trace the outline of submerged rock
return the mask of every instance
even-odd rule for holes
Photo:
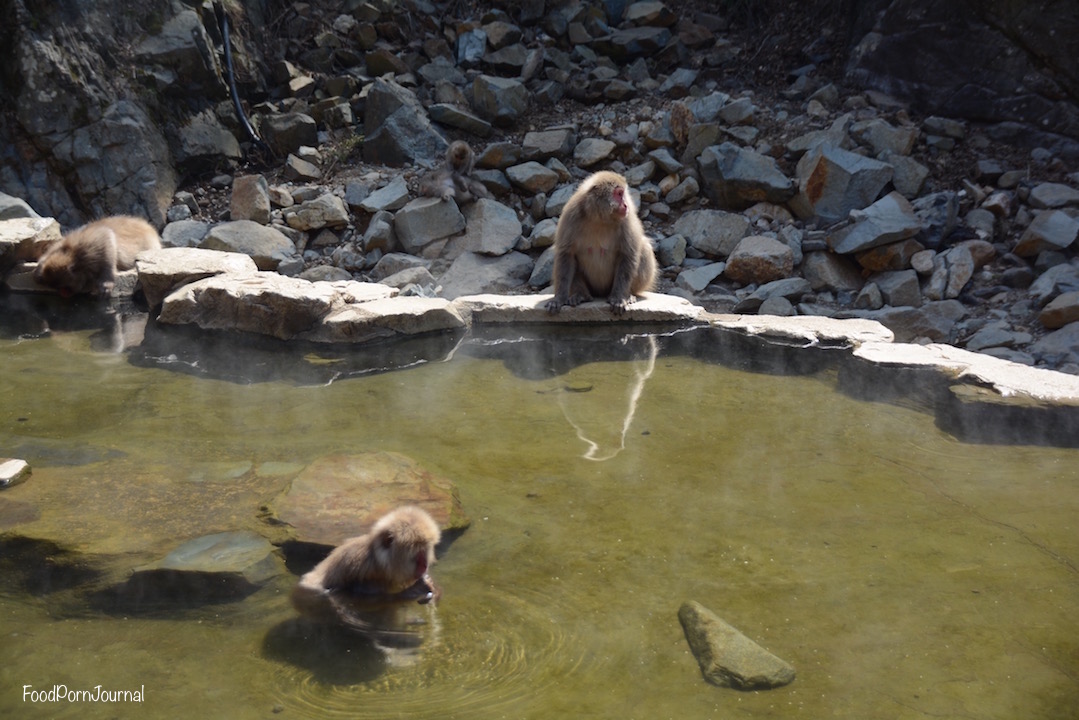
[[[791,665],[763,648],[697,602],[690,601],[683,604],[679,610],[679,618],[691,649],[697,659],[705,679],[718,686],[746,690],[770,689],[788,684],[795,679],[795,670]]]
[[[336,546],[346,539],[364,534],[380,516],[400,505],[416,505],[429,512],[443,531],[465,530],[470,523],[461,506],[455,484],[450,480],[431,473],[406,456],[389,452],[376,452],[354,455],[337,455],[321,458],[311,463],[293,481],[290,487],[272,506],[271,511],[276,520],[292,527],[296,540],[304,543]]]

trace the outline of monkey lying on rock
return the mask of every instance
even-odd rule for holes
[[[127,270],[134,267],[135,257],[141,251],[161,248],[160,236],[146,220],[128,216],[113,216],[89,223],[65,235],[42,255],[33,274],[34,280],[40,284],[55,289],[64,297],[80,294],[108,295],[114,283],[117,270]]]
[[[654,283],[657,265],[651,244],[645,234],[624,177],[614,172],[600,171],[586,178],[567,203],[558,221],[554,240],[553,297],[546,305],[548,313],[557,314],[564,305],[575,306],[599,296],[606,297],[615,315],[621,315],[637,295],[650,290]]]
[[[369,601],[373,604],[414,600],[422,604],[438,599],[441,593],[428,574],[428,569],[435,560],[435,547],[441,536],[438,526],[428,513],[416,506],[405,506],[394,510],[379,519],[367,534],[347,540],[335,549],[311,571],[303,575],[292,595],[293,604],[302,612],[309,614],[325,614],[327,595],[342,594],[360,601]]]

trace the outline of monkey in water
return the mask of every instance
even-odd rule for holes
[[[428,574],[428,569],[435,560],[435,547],[441,538],[439,527],[427,512],[416,506],[405,506],[394,510],[379,519],[367,534],[347,540],[335,549],[313,569],[302,577],[292,596],[294,606],[311,615],[323,609],[326,594],[339,592],[355,598],[374,602],[415,600],[422,604],[438,599],[440,592]]]
[[[77,294],[108,295],[114,283],[117,270],[127,270],[134,267],[135,257],[141,251],[161,248],[160,238],[155,228],[143,219],[127,216],[113,216],[89,223],[64,236],[41,256],[33,274],[34,280],[42,285],[56,289],[64,298]]]
[[[421,185],[421,194],[432,197],[440,197],[443,201],[452,198],[461,203],[471,202],[476,199],[490,197],[490,194],[484,185],[471,177],[475,162],[475,155],[468,143],[459,140],[452,142],[447,150],[443,166],[426,178]]]
[[[545,305],[550,314],[558,313],[564,305],[575,306],[599,296],[605,296],[615,315],[621,315],[637,295],[650,290],[654,283],[657,265],[651,244],[645,234],[625,178],[615,172],[601,171],[586,178],[570,198],[559,219],[555,232],[553,279],[554,298]]]

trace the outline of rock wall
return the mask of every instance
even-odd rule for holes
[[[852,26],[856,35],[847,66],[848,79],[864,88],[879,90],[909,102],[921,113],[992,124],[990,134],[997,139],[1028,147],[1044,147],[1066,159],[1079,159],[1079,4],[1071,0],[961,0],[953,3],[930,0],[855,0]]]
[[[232,158],[240,156],[235,139],[210,112],[213,127],[207,130],[204,111],[227,101],[228,93],[215,47],[217,30],[211,3],[198,3],[197,10],[174,0],[72,0],[64,3],[0,0],[0,92],[0,190],[26,199],[40,213],[52,215],[68,226],[109,213],[134,213],[162,225],[184,169],[201,157]],[[234,8],[242,17],[246,7],[260,8],[258,0]],[[194,118],[200,118],[193,131],[184,131]]]

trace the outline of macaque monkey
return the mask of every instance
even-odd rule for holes
[[[342,592],[354,597],[373,600],[416,600],[422,604],[438,598],[440,592],[428,574],[429,567],[435,560],[435,545],[440,541],[440,530],[429,514],[416,506],[405,506],[394,510],[379,519],[367,534],[347,540],[335,549],[313,569],[302,577],[293,595],[293,602],[302,611],[316,604],[319,596],[335,592]]]
[[[601,171],[586,178],[567,203],[559,219],[555,233],[553,279],[554,298],[546,304],[547,312],[557,314],[564,305],[575,306],[599,296],[605,296],[615,315],[621,315],[637,295],[650,290],[654,282],[657,266],[652,247],[645,234],[625,178],[615,172]]]
[[[439,197],[443,200],[454,199],[460,203],[470,202],[476,199],[490,197],[490,194],[484,185],[471,177],[475,161],[475,155],[468,143],[459,140],[452,142],[447,150],[444,165],[425,179],[421,185],[421,194],[432,197]]]
[[[64,297],[80,294],[106,295],[112,290],[117,270],[127,270],[134,267],[135,256],[141,251],[161,248],[161,242],[157,231],[145,220],[128,216],[112,216],[90,223],[69,233],[47,250],[39,260],[33,275],[35,282],[56,289]]]

